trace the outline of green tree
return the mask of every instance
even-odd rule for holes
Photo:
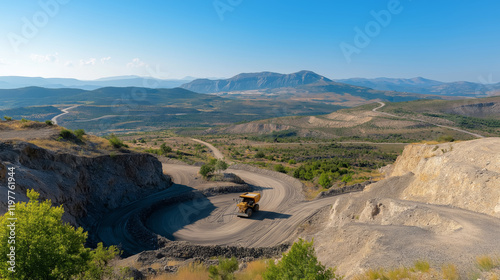
[[[207,178],[210,174],[214,172],[214,166],[210,164],[206,164],[202,165],[199,172],[203,177],[203,178]]]
[[[54,122],[51,120],[46,120],[45,123],[46,125],[50,126],[54,125]]]
[[[99,243],[97,248],[90,252],[91,256],[91,260],[88,264],[86,271],[80,274],[76,279],[87,280],[91,279],[99,280],[104,278],[115,279],[116,277],[113,278],[114,274],[114,268],[111,266],[109,266],[109,262],[117,255],[120,253],[116,246],[110,246],[109,248],[105,248],[102,243]]]
[[[118,251],[113,246],[108,249],[102,247],[102,243],[95,251],[83,247],[88,234],[81,228],[76,229],[70,225],[61,221],[64,210],[62,206],[52,207],[49,199],[43,202],[38,201],[39,194],[33,190],[28,190],[27,195],[29,199],[28,203],[21,202],[15,204],[15,210],[12,215],[8,212],[0,218],[0,244],[9,244],[9,246],[0,245],[0,278],[5,279],[72,279],[91,270],[95,261],[100,260],[106,262],[115,257]],[[15,222],[15,242],[8,243],[12,235],[11,230],[8,226],[12,223],[11,217],[17,218]],[[8,271],[11,264],[9,255],[14,247],[15,255],[15,272]],[[94,273],[95,278],[84,278],[87,279],[101,279],[105,274]]]
[[[228,164],[224,161],[222,160],[217,160],[217,162],[216,162],[214,167],[217,172],[219,173],[227,169],[228,168]]]
[[[162,155],[168,154],[168,153],[172,152],[172,148],[169,146],[167,146],[164,142],[162,145],[161,143],[160,150]]]
[[[234,273],[238,268],[238,263],[237,258],[233,257],[230,259],[219,258],[219,265],[217,266],[210,266],[209,269],[209,276],[211,280],[231,280],[235,279],[234,274]]]
[[[318,183],[324,188],[329,188],[330,186],[331,180],[329,174],[326,172],[324,172],[320,175]]]
[[[293,244],[289,252],[284,254],[281,260],[276,265],[272,260],[269,264],[268,270],[263,275],[264,280],[300,280],[298,279],[316,280],[342,279],[342,277],[335,275],[335,269],[327,268],[318,261],[313,246],[313,241],[309,242],[299,239],[299,241]]]

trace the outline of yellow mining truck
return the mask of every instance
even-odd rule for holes
[[[258,211],[259,209],[259,204],[257,204],[261,198],[261,194],[259,193],[252,193],[248,192],[241,195],[240,194],[241,201],[237,205],[239,209],[237,216],[242,217],[247,217],[247,218],[251,217],[253,213]]]

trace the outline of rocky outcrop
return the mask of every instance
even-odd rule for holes
[[[322,192],[321,192],[317,195],[315,199],[319,199],[327,197],[335,196],[348,193],[355,192],[363,191],[366,186],[374,182],[370,181],[366,181],[364,182],[355,184],[339,188],[332,188],[326,191]]]
[[[349,278],[370,268],[412,266],[415,261],[424,259],[437,266],[447,263],[452,263],[458,266],[462,274],[470,270],[471,260],[481,255],[494,255],[500,253],[500,244],[497,239],[500,233],[500,138],[488,138],[464,142],[436,144],[416,144],[408,145],[392,167],[387,169],[388,177],[365,187],[363,191],[338,196],[329,209],[324,209],[323,218],[305,228],[301,235],[306,238],[314,238],[318,259],[328,266],[337,266],[339,272]]]
[[[494,216],[500,217],[500,138],[488,138],[464,142],[435,145],[410,145],[406,147],[402,155],[398,158],[390,175],[392,177],[401,176],[410,172],[415,174],[400,196],[401,199],[418,201],[435,204],[449,205]]]
[[[94,157],[88,157],[71,154],[56,153],[25,142],[16,141],[0,143],[0,179],[3,193],[5,186],[5,174],[1,173],[8,167],[15,167],[16,171],[15,177],[17,185],[16,192],[16,199],[26,201],[26,189],[34,189],[40,193],[42,199],[50,199],[54,205],[64,205],[65,213],[64,220],[74,225],[81,226],[88,230],[101,216],[105,212],[169,187],[171,183],[170,177],[163,175],[161,163],[152,155],[128,152],[114,155],[105,155]],[[1,211],[5,211],[6,207],[0,207]],[[2,204],[7,203],[3,199]]]

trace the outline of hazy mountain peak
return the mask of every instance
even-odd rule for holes
[[[198,79],[183,85],[180,87],[193,91],[203,93],[211,93],[249,90],[268,89],[288,87],[293,87],[321,82],[331,82],[331,80],[325,77],[310,71],[303,70],[298,72],[289,74],[283,74],[272,72],[242,73],[228,79],[213,80],[205,79]]]

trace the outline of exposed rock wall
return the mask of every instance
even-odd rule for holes
[[[448,143],[437,145],[410,145],[406,147],[403,153],[395,163],[390,177],[401,176],[409,172],[414,174],[413,178],[401,195],[400,199],[412,200],[435,204],[450,205],[465,209],[490,215],[500,217],[500,138],[488,138],[456,143]]]
[[[387,170],[389,174],[388,178],[366,186],[362,192],[355,192],[338,196],[321,221],[313,224],[301,235],[307,238],[314,238],[318,259],[328,266],[338,266],[339,272],[348,278],[360,273],[369,268],[412,266],[416,260],[425,259],[437,266],[447,263],[456,264],[462,274],[470,271],[473,259],[481,255],[494,255],[500,253],[500,244],[498,240],[500,233],[500,138],[488,138],[463,142],[434,145],[416,144],[408,145],[392,167]]]
[[[82,226],[87,229],[93,225],[100,217],[103,212],[125,205],[130,202],[160,190],[168,188],[171,184],[171,179],[163,174],[161,163],[152,155],[134,153],[120,154],[113,156],[106,155],[95,157],[87,157],[70,154],[59,154],[22,141],[0,143],[0,176],[1,192],[5,191],[5,175],[1,172],[7,167],[16,167],[15,177],[17,182],[16,199],[26,201],[26,189],[34,189],[40,193],[42,199],[50,199],[54,205],[64,204],[65,212],[64,219],[74,225]],[[2,196],[0,211],[5,212],[5,196]]]

